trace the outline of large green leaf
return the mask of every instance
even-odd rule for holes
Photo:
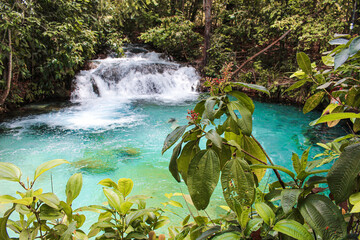
[[[258,217],[257,217],[250,219],[249,222],[248,222],[244,232],[245,232],[246,236],[248,236],[253,232],[257,231],[261,226],[263,223],[263,219]]]
[[[216,153],[210,148],[210,149],[199,151],[191,161],[189,166],[187,183],[190,195],[195,206],[198,210],[202,210],[206,208],[209,204],[210,198],[218,182],[220,173],[220,162],[218,157]]]
[[[71,205],[74,199],[76,199],[79,194],[81,190],[83,181],[82,180],[82,174],[80,173],[76,173],[70,177],[67,183],[65,193],[66,191],[67,200],[67,204]]]
[[[311,111],[316,107],[319,105],[325,94],[324,90],[315,94],[309,98],[307,100],[303,108],[303,113],[305,114]]]
[[[360,143],[352,145],[345,148],[343,152],[341,153],[339,158],[334,164],[331,168],[327,176],[328,185],[330,190],[334,197],[337,204],[344,201],[353,193],[354,189],[355,180],[360,172]]]
[[[275,214],[273,211],[266,203],[262,202],[257,202],[259,203],[255,203],[255,208],[257,212],[259,215],[267,225],[272,226],[275,220]]]
[[[242,235],[238,232],[227,232],[223,233],[216,235],[212,238],[210,239],[215,240],[239,240],[241,236]]]
[[[178,126],[174,131],[169,134],[168,135],[165,140],[164,143],[162,150],[162,154],[174,144],[176,143],[179,138],[183,135],[185,131],[188,126],[186,125],[182,126]]]
[[[200,149],[198,145],[199,142],[197,141],[189,141],[184,147],[181,153],[179,158],[177,159],[178,169],[181,175],[185,182],[187,182],[187,177],[189,165],[191,160],[194,157],[196,153],[200,151]]]
[[[202,119],[210,119],[208,120],[213,121],[215,117],[216,111],[215,112],[214,108],[217,102],[217,98],[215,97],[209,97],[205,102],[204,106],[205,108],[202,117]]]
[[[350,44],[349,48],[350,50],[349,54],[351,55],[349,56],[352,56],[356,54],[360,49],[360,37],[355,37],[357,38],[354,38]]]
[[[233,91],[229,92],[230,95],[235,97],[239,101],[243,103],[249,110],[252,114],[253,114],[255,107],[255,106],[251,98],[244,93],[237,91]]]
[[[0,163],[0,180],[6,180],[10,181],[19,182],[22,174],[21,170],[15,165],[11,163],[1,162]]]
[[[134,184],[132,180],[128,178],[120,178],[118,181],[118,189],[123,196],[124,197],[128,196],[131,192]]]
[[[13,207],[5,212],[5,214],[0,219],[0,239],[5,240],[10,240],[10,239],[7,232],[7,225],[8,219],[12,213],[15,209],[15,205],[13,205]]]
[[[217,147],[221,149],[222,147],[222,139],[218,133],[213,129],[209,130],[205,135],[205,137],[209,140]]]
[[[259,159],[266,163],[267,163],[267,158],[264,152],[255,140],[251,137],[244,135],[243,139],[244,143],[243,144],[243,148],[246,152]],[[266,170],[265,168],[261,168],[259,169],[254,169],[254,173],[257,177],[258,181],[260,182],[266,172]],[[253,164],[257,164],[260,162],[255,159],[247,155],[245,155],[244,159]]]
[[[232,159],[226,163],[222,170],[221,181],[224,197],[229,206],[232,210],[236,212],[237,205],[246,206],[251,206],[254,200],[255,196],[255,183],[254,178],[249,165],[244,159],[236,158]]]
[[[336,69],[342,65],[346,62],[350,55],[350,49],[348,48],[346,48],[344,49],[340,52],[335,55],[334,60],[334,69]]]
[[[60,203],[60,201],[57,196],[53,193],[46,193],[35,196],[49,206],[55,209],[59,209]]]
[[[270,95],[270,93],[265,87],[258,85],[248,83],[240,82],[231,82],[232,85],[235,85],[243,87],[248,88],[262,92],[267,94]]]
[[[299,195],[303,192],[303,189],[283,189],[281,192],[281,205],[285,214],[289,213],[292,209],[295,204],[297,204]]]
[[[67,163],[69,164],[69,162],[63,159],[56,159],[43,163],[36,168],[34,175],[34,181],[42,174],[47,171],[53,168],[62,164]]]
[[[302,70],[304,72],[308,75],[312,75],[312,70],[310,58],[303,52],[298,52],[296,56],[297,60],[297,62],[299,66]]]
[[[347,112],[345,113],[333,113],[321,116],[321,117],[311,122],[310,125],[311,126],[321,123],[334,121],[343,119],[356,118],[360,118],[360,114],[353,113]]]
[[[289,236],[295,239],[300,240],[312,240],[314,239],[307,229],[301,224],[296,221],[292,220],[284,219],[276,223],[273,229],[276,231],[280,232]]]
[[[314,194],[309,196],[304,200],[298,203],[298,207],[307,224],[323,239],[329,239],[327,240],[336,239],[344,239],[347,234],[346,223],[338,207],[328,198],[322,195]]]
[[[237,123],[239,127],[246,135],[250,136],[252,131],[252,115],[248,108],[245,105],[238,101],[232,101],[227,105],[231,116],[236,123]],[[239,119],[235,111],[237,111],[240,113],[241,117]]]
[[[182,142],[182,141],[175,147],[174,147],[172,155],[170,161],[169,166],[169,170],[174,178],[175,178],[177,182],[180,182],[181,180],[178,168],[177,159],[181,152]]]

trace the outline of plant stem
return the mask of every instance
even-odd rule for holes
[[[261,145],[253,135],[251,133],[251,136],[257,144],[261,149],[265,155],[268,160],[269,160],[270,164],[274,166],[274,163],[272,161],[269,156]],[[276,169],[273,169],[273,170],[275,174],[278,179],[279,182],[283,189],[285,189],[285,185],[279,173]]]

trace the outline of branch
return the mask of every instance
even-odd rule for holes
[[[251,61],[258,56],[269,49],[276,44],[281,40],[287,35],[291,32],[291,29],[290,29],[287,31],[279,38],[262,50],[257,53],[251,57],[249,58],[238,67],[237,70],[234,71],[230,78],[231,79],[233,79],[241,70],[247,63]]]

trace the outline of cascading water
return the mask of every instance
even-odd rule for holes
[[[153,52],[133,54],[128,53],[126,58],[108,58],[104,60],[99,60],[93,61],[99,65],[90,71],[82,71],[75,79],[76,88],[72,95],[72,101],[81,102],[99,98],[108,99],[124,100],[144,98],[149,98],[167,102],[176,102],[193,97],[198,83],[199,77],[196,73],[194,68],[182,66],[176,63],[168,61],[162,58],[160,54]]]

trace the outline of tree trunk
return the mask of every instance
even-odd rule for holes
[[[11,85],[12,75],[12,53],[11,36],[11,31],[9,28],[8,32],[9,46],[9,56],[8,65],[8,69],[7,73],[8,73],[7,77],[6,86],[4,91],[0,97],[0,106],[3,106],[7,97],[9,94]]]
[[[204,11],[205,15],[205,26],[204,39],[203,58],[203,65],[204,67],[207,65],[208,61],[208,54],[207,52],[210,47],[210,42],[211,24],[211,12],[212,0],[203,0]]]

